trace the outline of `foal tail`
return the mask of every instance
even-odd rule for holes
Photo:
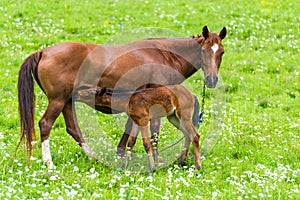
[[[16,149],[17,150],[24,139],[26,139],[26,143],[27,155],[30,158],[32,150],[32,141],[36,139],[34,120],[34,109],[35,103],[34,86],[34,82],[33,75],[37,79],[36,68],[34,67],[38,66],[40,60],[42,55],[42,51],[39,51],[32,54],[28,57],[26,59],[21,66],[19,73],[18,82],[18,102],[19,106],[18,107],[20,118],[20,123],[21,137]]]

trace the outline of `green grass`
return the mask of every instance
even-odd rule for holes
[[[94,0],[84,1],[4,1],[0,5],[0,75],[0,92],[1,96],[0,111],[0,199],[97,199],[101,197],[105,199],[243,199],[297,199],[300,195],[300,67],[299,63],[300,31],[299,2],[290,0],[268,1],[215,1],[205,2],[180,0],[173,3],[169,1],[98,1]],[[220,72],[222,79],[218,90],[208,90],[206,103],[206,123],[198,129],[202,136],[202,144],[205,144],[205,138],[215,131],[213,119],[214,99],[224,99],[222,107],[217,107],[218,111],[217,117],[221,117],[221,135],[216,138],[215,146],[202,157],[203,172],[194,173],[192,155],[189,155],[187,168],[179,168],[173,164],[166,168],[160,169],[150,178],[147,174],[123,173],[99,163],[89,160],[75,142],[66,132],[62,116],[57,120],[51,133],[51,150],[56,169],[49,173],[41,160],[41,144],[37,142],[30,167],[26,166],[24,147],[19,149],[16,157],[12,157],[19,139],[19,122],[17,110],[17,92],[16,87],[19,68],[25,57],[31,53],[44,47],[64,41],[79,41],[93,43],[103,43],[118,34],[135,29],[150,27],[155,27],[173,30],[179,34],[188,36],[199,33],[204,25],[208,25],[209,30],[220,31],[223,26],[227,26],[228,34],[223,42],[225,53]],[[123,127],[110,123],[111,116],[101,115],[103,129],[117,141],[122,132]],[[48,102],[40,89],[36,86],[36,126]],[[186,82],[200,99],[202,84],[202,71],[190,77]],[[172,128],[167,125],[162,128],[162,133],[168,140],[168,131]]]

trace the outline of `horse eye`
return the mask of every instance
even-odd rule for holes
[[[222,52],[221,55],[222,57],[224,54],[224,52]]]

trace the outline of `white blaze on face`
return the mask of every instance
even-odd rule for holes
[[[218,44],[214,43],[214,44],[211,48],[214,54],[218,51],[219,47]]]

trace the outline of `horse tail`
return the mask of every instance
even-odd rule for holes
[[[23,63],[20,68],[18,80],[18,107],[20,118],[20,125],[21,137],[16,149],[17,150],[24,139],[26,139],[26,144],[27,156],[30,158],[32,151],[32,141],[36,140],[35,128],[34,121],[34,108],[35,104],[34,85],[34,81],[33,76],[37,79],[37,73],[36,67],[37,67],[42,56],[42,51],[39,51],[32,54],[28,57],[26,59]]]

